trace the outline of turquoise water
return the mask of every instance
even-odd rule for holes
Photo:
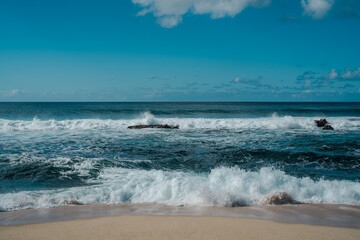
[[[148,203],[160,203],[170,205],[209,206],[258,205],[266,195],[279,191],[287,191],[297,202],[316,203],[335,203],[360,205],[360,103],[0,103],[0,210],[5,211],[32,208],[61,206],[75,201],[81,204]],[[179,130],[159,129],[126,129],[133,124],[162,124],[179,125]],[[313,119],[326,118],[336,131],[324,131],[317,127]]]

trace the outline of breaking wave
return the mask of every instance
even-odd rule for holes
[[[262,168],[258,171],[246,171],[237,167],[221,167],[213,169],[210,173],[197,174],[192,172],[156,170],[148,170],[117,168],[105,168],[96,179],[88,180],[88,186],[49,190],[27,191],[1,194],[0,210],[5,211],[34,208],[54,207],[69,204],[102,204],[141,203],[157,203],[175,206],[179,205],[192,206],[226,206],[259,205],[266,203],[269,195],[278,192],[285,192],[297,202],[310,203],[347,204],[360,205],[360,182],[353,182],[345,180],[313,180],[308,177],[300,178],[288,175],[282,171],[267,167]]]
[[[17,131],[67,130],[104,130],[108,129],[125,130],[129,125],[144,124],[160,124],[179,125],[180,129],[271,129],[318,129],[313,120],[321,117],[298,117],[286,116],[280,117],[275,114],[273,116],[264,118],[157,118],[148,112],[144,112],[138,119],[122,119],[118,120],[106,119],[84,119],[62,120],[42,120],[35,118],[29,121],[23,120],[16,120],[0,119],[0,132]],[[330,124],[337,130],[360,130],[360,118],[332,117],[327,118]]]

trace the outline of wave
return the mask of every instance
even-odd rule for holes
[[[17,131],[31,131],[54,130],[104,130],[108,129],[121,130],[127,129],[127,126],[139,124],[160,124],[179,125],[181,129],[271,129],[318,129],[314,122],[315,117],[298,117],[286,116],[280,117],[276,114],[270,117],[262,118],[157,118],[149,112],[144,112],[138,119],[122,119],[118,120],[106,119],[84,119],[62,120],[42,120],[35,118],[29,121],[21,120],[16,120],[0,119],[0,132]],[[338,117],[329,117],[328,120],[333,127],[337,130],[360,130],[360,118]]]
[[[41,208],[54,207],[69,204],[115,204],[128,203],[132,204],[147,203],[156,203],[176,206],[180,205],[191,206],[226,206],[261,205],[267,202],[269,195],[278,192],[286,192],[288,196],[298,202],[307,203],[319,203],[360,205],[360,182],[353,182],[345,180],[321,180],[315,181],[307,177],[299,178],[286,174],[282,171],[267,167],[262,168],[258,171],[246,171],[237,167],[222,167],[213,169],[210,173],[197,174],[192,172],[156,170],[147,170],[116,168],[105,168],[95,180],[88,180],[89,186],[68,188],[52,190],[27,191],[1,194],[0,210],[5,211],[33,208]]]

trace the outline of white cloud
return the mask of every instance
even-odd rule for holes
[[[5,97],[12,97],[22,93],[26,93],[25,92],[24,90],[15,89],[11,89],[13,90],[4,91],[0,91],[0,96]]]
[[[358,66],[356,70],[352,71],[348,68],[341,76],[342,79],[360,79],[360,66]]]
[[[262,77],[260,76],[254,79],[244,78],[242,78],[238,77],[234,78],[234,82],[237,83],[249,84],[254,85],[260,85],[260,83],[262,79]]]
[[[337,71],[336,69],[332,69],[328,74],[325,74],[323,78],[333,80],[333,79],[346,80],[359,80],[360,78],[360,66],[359,66],[353,71],[349,68],[348,68],[344,71]],[[343,74],[340,74],[341,73]]]
[[[301,0],[301,4],[304,9],[304,14],[311,16],[315,19],[319,19],[325,16],[334,4],[334,0]]]
[[[304,87],[308,88],[314,86],[312,85],[321,86],[328,86],[336,82],[343,81],[341,82],[358,81],[360,80],[360,65],[353,70],[350,68],[348,68],[344,70],[331,69],[330,72],[326,73],[327,74],[322,74],[310,71],[307,71],[297,77],[298,82],[300,83],[304,83]]]
[[[210,14],[212,18],[221,18],[227,16],[233,17],[248,7],[264,7],[270,4],[271,0],[198,0],[194,2],[193,12],[196,14]]]
[[[304,90],[301,92],[306,93],[312,93],[313,91],[314,90],[306,89],[308,90]]]
[[[12,96],[16,95],[21,91],[17,89],[12,89],[14,90],[11,90],[7,92],[8,96]]]
[[[173,27],[181,23],[183,15],[191,11],[194,14],[209,14],[213,18],[221,18],[227,16],[234,17],[248,7],[264,7],[270,4],[271,0],[132,0],[133,3],[138,5],[143,8],[137,15],[142,16],[148,13],[152,13],[156,17],[158,18],[158,22],[161,26],[169,28]]]
[[[166,28],[171,28],[177,25],[182,22],[182,17],[180,16],[175,15],[173,16],[167,16],[159,18],[157,22],[163,27]]]
[[[159,24],[164,27],[169,28],[176,26],[181,23],[184,15],[188,13],[197,14],[209,14],[213,19],[227,17],[233,17],[240,13],[245,9],[249,7],[255,7],[259,8],[269,6],[272,0],[130,0],[141,9],[136,16],[143,16],[150,13],[156,17]],[[360,16],[360,0],[296,0],[297,3],[301,4],[304,14],[310,16],[314,19],[320,19],[326,16],[332,8],[333,9],[332,14],[335,16]]]
[[[330,79],[336,79],[340,76],[339,75],[336,70],[337,69],[332,69],[329,74],[326,75],[325,78]]]
[[[239,82],[241,79],[242,78],[236,77],[234,80],[234,82]]]

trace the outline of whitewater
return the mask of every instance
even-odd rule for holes
[[[167,124],[175,126],[179,125],[181,129],[187,130],[188,129],[260,129],[298,129],[319,130],[314,123],[314,119],[319,119],[323,116],[307,117],[298,117],[286,116],[280,117],[275,112],[271,117],[261,118],[174,118],[157,118],[149,112],[140,113],[138,119],[124,120],[100,119],[87,119],[57,120],[53,119],[47,120],[42,120],[35,118],[31,120],[14,120],[0,119],[0,132],[17,131],[33,131],[56,130],[103,130],[107,129],[118,130],[123,130],[132,125],[145,124]],[[331,125],[338,130],[360,130],[360,118],[354,117],[331,117],[327,119],[332,123]]]
[[[173,206],[218,206],[233,207],[271,204],[264,199],[280,192],[286,192],[297,203],[337,204],[360,205],[360,114],[358,104],[289,103],[285,104],[201,103],[51,103],[43,104],[1,103],[0,111],[0,211],[11,211],[23,209],[55,207],[74,204],[163,204]],[[138,124],[160,124],[179,125],[179,129],[130,129],[126,127]],[[314,119],[326,118],[335,131],[326,131],[316,126]]]

